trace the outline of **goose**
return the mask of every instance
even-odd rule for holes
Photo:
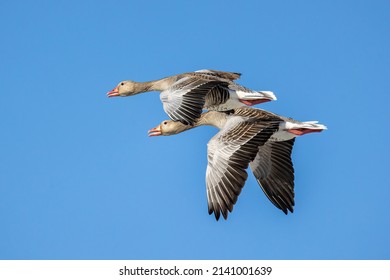
[[[130,96],[145,92],[154,91],[161,91],[160,97],[164,110],[171,119],[175,121],[179,121],[185,124],[193,124],[196,119],[200,117],[203,109],[221,111],[223,111],[243,106],[251,106],[265,102],[276,100],[276,96],[270,91],[254,91],[244,87],[234,82],[236,79],[240,78],[241,74],[233,72],[228,72],[206,69],[176,75],[157,80],[146,82],[137,82],[128,80],[120,82],[115,88],[107,93],[107,97],[115,97],[119,96],[123,97]]]
[[[327,127],[315,121],[302,122],[280,116],[267,111],[248,107],[243,107],[223,112],[211,111],[202,114],[200,118],[192,125],[188,125],[170,120],[163,121],[160,125],[148,131],[149,136],[170,136],[203,125],[210,125],[218,128],[219,132],[208,141],[208,163],[206,171],[206,184],[209,214],[214,213],[216,220],[219,220],[221,214],[226,220],[229,212],[231,212],[244,185],[248,175],[246,171],[249,165],[258,183],[269,200],[278,208],[286,214],[293,213],[294,201],[294,170],[291,155],[295,137],[310,133],[317,132],[327,129]]]

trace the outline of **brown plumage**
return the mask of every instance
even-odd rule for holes
[[[285,213],[293,212],[294,202],[294,170],[291,156],[295,136],[321,131],[327,127],[313,122],[300,122],[265,111],[248,107],[243,107],[225,112],[210,111],[205,113],[192,125],[185,125],[179,122],[169,121],[164,121],[157,127],[149,130],[149,136],[170,135],[177,134],[201,125],[210,125],[221,129],[208,143],[208,164],[206,172],[206,182],[209,214],[213,213],[218,221],[221,214],[226,219],[229,211],[231,212],[244,185],[248,175],[246,171],[249,165],[260,186],[270,201]]]
[[[211,70],[200,70],[198,71],[185,73],[176,75],[153,81],[145,82],[123,81],[118,84],[114,89],[107,93],[108,97],[122,96],[123,97],[150,91],[161,91],[160,97],[165,111],[172,120],[181,122],[185,124],[193,124],[198,117],[199,119],[203,109],[214,110],[224,110],[236,108],[247,105],[253,105],[277,99],[272,92],[266,91],[253,91],[233,82],[240,77],[240,73]]]

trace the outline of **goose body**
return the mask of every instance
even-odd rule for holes
[[[234,72],[228,72],[213,70],[199,70],[199,71],[184,73],[168,77],[158,80],[146,82],[122,81],[112,90],[107,93],[108,97],[122,96],[123,97],[150,91],[160,91],[160,97],[164,109],[167,114],[172,120],[181,122],[185,124],[193,124],[198,117],[199,119],[203,109],[220,111],[258,104],[276,99],[275,95],[270,91],[255,91],[244,87],[234,82],[242,75]]]
[[[293,212],[294,200],[294,170],[291,155],[295,137],[301,135],[312,132],[318,132],[324,130],[325,126],[311,122],[300,122],[265,111],[248,107],[242,107],[226,112],[210,111],[202,114],[200,118],[192,125],[186,125],[180,122],[164,121],[157,127],[149,130],[149,136],[170,135],[177,134],[189,129],[203,125],[211,125],[221,129],[208,143],[208,164],[206,172],[206,184],[209,214],[213,213],[218,221],[221,214],[226,219],[228,214],[233,208],[248,176],[246,170],[249,166],[265,194],[274,205],[285,213]]]

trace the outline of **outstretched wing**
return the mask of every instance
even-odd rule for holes
[[[224,71],[214,70],[202,69],[204,70],[199,70],[194,72],[194,74],[200,74],[208,76],[211,78],[215,78],[226,79],[232,81],[239,79],[241,77],[241,73],[233,72],[228,72]]]
[[[209,141],[208,146],[208,164],[206,172],[206,182],[209,214],[213,213],[218,221],[221,213],[226,220],[229,212],[231,212],[243,187],[248,176],[246,170],[249,164],[255,157],[258,152],[260,146],[267,142],[269,138],[278,128],[279,123],[263,122],[258,122],[250,121],[239,122],[234,125],[226,124],[227,129],[222,130]],[[229,121],[234,122],[241,117],[232,117]]]
[[[217,80],[201,79],[199,77],[191,76],[184,76],[172,85],[169,89],[162,91],[160,97],[165,111],[172,120],[181,122],[187,125],[192,125],[194,121],[200,117],[205,103],[205,98],[208,92],[210,92],[214,88],[222,85],[226,85],[226,82]]]
[[[255,159],[250,163],[250,167],[260,186],[268,198],[276,207],[280,209],[286,214],[288,213],[288,209],[292,214],[294,203],[294,170],[291,158],[292,149],[294,144],[295,138],[290,140],[278,142],[268,142],[259,148],[259,151]]]

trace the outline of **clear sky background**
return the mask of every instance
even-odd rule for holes
[[[390,224],[389,211],[390,183],[389,168],[390,36],[389,1],[197,1],[0,1],[0,137],[0,259],[390,259]],[[330,128],[323,133],[307,135],[297,139],[293,153],[296,181],[296,211],[286,216],[269,202],[251,174],[228,220],[216,222],[207,212],[205,181],[207,142],[216,132],[215,128],[203,127],[176,136],[147,138],[147,131],[167,118],[156,91],[126,98],[106,98],[106,92],[123,79],[145,81],[204,68],[243,72],[240,83],[253,89],[274,91],[279,100],[258,106],[299,120],[318,120]]]

